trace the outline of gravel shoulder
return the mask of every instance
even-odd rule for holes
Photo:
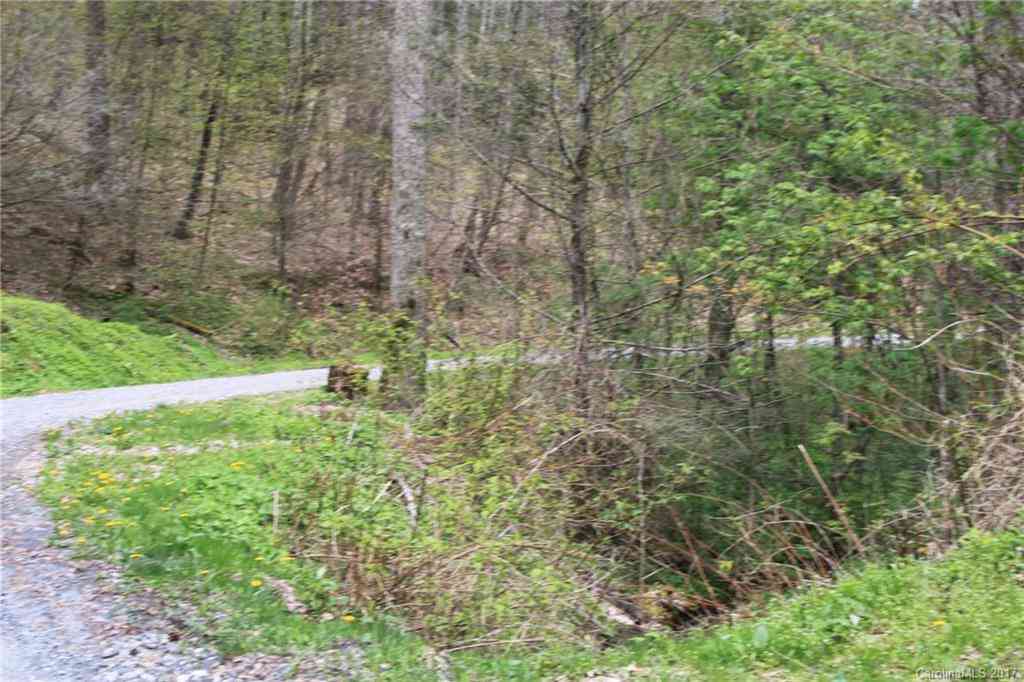
[[[113,412],[152,408],[161,404],[209,401],[241,396],[311,389],[326,384],[326,369],[319,369],[40,395],[0,401],[2,460],[0,499],[3,559],[0,568],[0,679],[12,682],[51,682],[104,680],[179,681],[201,680],[352,679],[358,666],[359,651],[350,643],[340,643],[338,650],[304,658],[252,654],[224,661],[195,636],[188,627],[190,615],[188,605],[166,603],[158,594],[123,581],[118,566],[74,559],[71,551],[48,544],[54,530],[49,511],[35,500],[31,492],[44,461],[42,434],[76,420],[93,418]]]

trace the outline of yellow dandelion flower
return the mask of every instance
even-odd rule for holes
[[[134,560],[142,557],[142,554],[138,553],[133,553],[130,555],[130,559]]]
[[[296,560],[292,556],[288,555],[282,555],[279,560],[283,562],[287,562]]]
[[[258,579],[253,579],[250,581],[250,585],[254,588],[258,588],[262,586],[263,582],[262,580]]]
[[[109,512],[109,509],[105,508],[106,507],[102,507],[97,510],[98,515],[99,514],[105,514]]]
[[[182,512],[180,515],[181,518],[185,518],[189,516],[188,512]]]
[[[69,529],[65,528],[61,528],[58,532],[61,537],[67,537],[71,535],[71,531]]]
[[[201,576],[203,576],[208,575],[210,571],[205,569],[204,570],[200,570],[198,574]]]
[[[160,510],[165,512],[170,511],[171,507],[169,506],[162,506],[161,505]]]
[[[94,517],[90,516],[85,516],[87,517],[83,517],[82,521],[87,525],[92,525],[96,522],[95,521]]]
[[[351,623],[355,621],[357,619],[351,614],[346,614],[342,616],[342,620],[347,623]]]
[[[256,556],[254,559],[255,561],[260,562],[264,560],[264,557],[262,556]]]
[[[78,537],[76,541],[77,544],[84,544],[86,543],[86,539],[83,537]]]
[[[931,622],[934,627],[941,627],[945,625],[946,625],[946,620],[942,619],[937,619]]]

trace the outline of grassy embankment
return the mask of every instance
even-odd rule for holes
[[[388,415],[344,405],[321,406],[321,393],[169,408],[106,418],[54,443],[41,494],[56,510],[59,543],[124,563],[131,575],[200,605],[202,626],[224,652],[317,649],[345,637],[365,641],[372,680],[438,680],[421,639],[403,632],[402,610],[360,608],[352,599],[344,561],[333,561],[311,545],[310,525],[322,525],[342,539],[328,553],[352,560],[359,545],[411,547],[417,538],[403,535],[408,525],[400,494],[384,494],[394,476],[411,475],[408,462],[385,446],[383,436],[395,426]],[[850,568],[832,584],[813,586],[783,598],[773,599],[741,620],[687,633],[653,633],[604,650],[551,640],[523,650],[467,649],[450,654],[451,676],[460,680],[575,680],[600,670],[606,679],[781,680],[873,681],[914,679],[917,670],[1024,668],[1024,534],[1011,532],[998,535],[973,534],[940,561],[898,559]],[[309,612],[294,612],[294,598]]]
[[[328,357],[311,358],[299,352],[260,357],[246,357],[227,354],[214,345],[142,316],[135,306],[129,309],[131,322],[100,322],[75,314],[62,305],[3,294],[0,298],[0,320],[3,324],[0,345],[0,398],[42,393],[259,373],[325,366],[332,363]],[[357,350],[341,353],[355,363],[367,366],[382,364],[378,353]],[[431,349],[428,354],[431,359],[441,360],[454,359],[468,354],[456,351]],[[486,355],[507,356],[515,351],[511,343],[480,350]],[[97,307],[97,313],[110,311]]]
[[[125,385],[164,382],[206,377],[235,375],[324,365],[300,356],[254,360],[227,357],[209,345],[177,333],[160,335],[147,333],[132,325],[118,322],[102,323],[76,315],[63,306],[4,294],[0,299],[0,320],[2,324],[0,397]]]

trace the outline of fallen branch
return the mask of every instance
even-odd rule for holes
[[[411,488],[408,484],[401,476],[394,474],[393,479],[401,489],[402,495],[405,502],[406,508],[413,526],[417,524],[418,510],[414,494]]]
[[[207,338],[212,337],[214,333],[213,331],[191,322],[170,316],[165,319],[175,325]]]
[[[499,640],[485,640],[446,648],[442,650],[442,653],[451,653],[457,651],[483,647],[507,645],[530,643],[540,642],[545,640],[542,638],[525,638],[521,639]]]
[[[806,449],[801,443],[798,447],[804,459],[830,503],[833,509],[844,526],[852,543],[859,553],[863,555],[865,553],[865,549],[859,538],[854,531],[844,511],[835,498],[828,487]]]

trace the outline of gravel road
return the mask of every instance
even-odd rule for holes
[[[337,650],[304,658],[252,654],[224,661],[186,627],[191,614],[186,605],[165,603],[157,593],[142,589],[128,595],[118,567],[95,561],[76,560],[69,549],[49,546],[54,528],[48,511],[32,497],[31,491],[44,460],[41,437],[45,430],[62,427],[72,420],[97,417],[112,412],[151,408],[161,404],[210,401],[240,396],[309,389],[326,384],[326,370],[321,369],[104,389],[0,400],[0,443],[2,447],[2,476],[0,501],[3,554],[0,581],[0,680],[7,682],[173,681],[210,680],[351,679],[359,657],[358,646],[340,641]]]
[[[7,474],[12,461],[20,459],[37,440],[40,433],[48,429],[57,428],[72,420],[95,417],[112,412],[146,409],[162,404],[211,401],[238,396],[307,389],[326,384],[326,368],[259,375],[207,379],[161,384],[120,387],[12,398],[0,401],[0,438],[4,455],[3,471]]]

